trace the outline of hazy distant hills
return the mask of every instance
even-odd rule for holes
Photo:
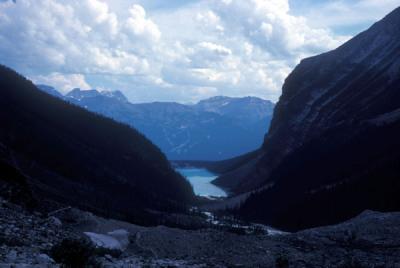
[[[258,155],[217,180],[218,184],[227,187],[237,193],[254,189],[264,189],[253,194],[241,208],[240,214],[251,220],[256,220],[293,230],[313,226],[329,224],[351,218],[366,209],[386,210],[400,210],[400,105],[400,8],[398,8],[381,21],[333,51],[317,56],[302,60],[285,81],[281,98],[276,107],[270,130]]]
[[[255,97],[233,98],[220,96],[207,99],[193,105],[187,105],[171,102],[160,102],[137,104],[130,103],[120,91],[108,92],[100,92],[96,90],[86,90],[74,89],[65,96],[58,95],[58,97],[97,113],[101,114],[132,126],[141,132],[160,148],[170,160],[220,160],[230,158],[259,148],[263,142],[264,136],[268,129],[272,115],[274,106],[272,102]],[[38,87],[52,95],[57,94],[55,89],[48,86],[40,85]]]
[[[174,171],[167,159],[157,147],[137,131],[128,126],[94,113],[38,90],[32,83],[8,68],[0,65],[0,120],[1,124],[0,137],[0,189],[13,197],[25,202],[33,196],[37,201],[50,200],[61,204],[75,206],[105,215],[142,223],[150,223],[148,211],[180,211],[193,201],[194,195],[190,184],[180,175]],[[45,88],[55,95],[60,97],[53,89]],[[28,189],[24,192],[20,193],[21,189]],[[23,186],[15,188],[15,184]]]

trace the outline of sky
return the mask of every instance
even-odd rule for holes
[[[246,96],[256,96],[275,101],[280,98],[283,81],[301,59],[334,49],[358,33],[366,29],[400,5],[400,0],[101,0],[0,0],[0,63],[13,68],[36,83],[51,85],[64,94],[74,88],[108,90],[121,90],[132,102],[173,101],[188,103],[218,95],[237,97]]]

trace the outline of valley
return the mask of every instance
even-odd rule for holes
[[[366,30],[354,36],[333,50],[303,59],[286,77],[286,69],[281,71],[285,76],[281,95],[277,103],[257,97],[230,97],[219,95],[219,88],[208,86],[186,89],[209,97],[186,103],[174,102],[134,102],[134,94],[128,97],[119,90],[92,89],[78,74],[69,74],[72,81],[83,88],[72,88],[70,83],[59,88],[36,82],[49,79],[32,79],[5,65],[0,65],[0,267],[155,267],[265,267],[270,268],[308,267],[361,268],[400,268],[400,6]],[[178,62],[211,80],[226,79],[223,75],[195,65],[189,56]],[[203,61],[233,56],[234,51],[204,41],[194,48],[212,49],[214,54]],[[173,82],[147,77],[146,83],[155,82],[168,93]],[[104,83],[123,62],[109,64],[114,68],[101,74]],[[134,28],[135,35],[149,28],[156,34],[155,25],[144,19],[146,27]],[[146,13],[138,5],[129,11],[131,15],[145,17]],[[129,61],[144,64],[140,76],[149,69],[149,62],[130,57]],[[20,1],[0,1],[0,8],[14,8]],[[97,18],[98,23],[115,16],[109,15],[107,5],[102,5],[106,15]],[[258,83],[269,81],[261,72],[257,72]],[[54,72],[50,75],[59,82],[67,79]],[[257,49],[246,42],[246,55]],[[89,68],[84,73],[93,80],[93,70]],[[124,76],[132,75],[133,68],[126,68]],[[127,55],[118,50],[112,55],[122,57]],[[268,24],[261,24],[263,33],[268,31]],[[85,27],[86,34],[99,29]],[[220,65],[233,67],[235,60]],[[137,21],[120,27],[136,26]],[[179,50],[183,44],[177,42],[174,47]],[[170,51],[168,58],[179,58]],[[230,5],[232,1],[222,1],[221,5]],[[236,85],[240,78],[230,81]],[[160,72],[173,72],[160,68]],[[229,72],[229,79],[236,72]],[[223,33],[221,24],[217,30]],[[255,31],[246,38],[259,33]]]

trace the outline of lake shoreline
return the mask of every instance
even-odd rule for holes
[[[180,167],[174,169],[178,172],[190,182],[196,195],[199,197],[204,197],[210,200],[217,200],[228,197],[228,193],[223,189],[217,186],[212,183],[219,175],[212,172],[205,168],[189,167]]]

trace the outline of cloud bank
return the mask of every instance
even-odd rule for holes
[[[378,1],[374,0],[356,1],[331,1],[299,16],[292,10],[288,0],[215,0],[193,1],[189,4],[179,4],[171,1],[170,8],[146,8],[144,1],[67,0],[23,0],[15,2],[2,0],[0,4],[0,62],[16,69],[39,83],[47,83],[65,92],[75,87],[86,89],[93,87],[123,91],[134,102],[161,100],[188,102],[215,95],[243,96],[252,95],[275,100],[279,98],[283,81],[300,59],[333,49],[350,37],[332,30],[356,7],[365,10],[372,9],[376,11],[373,16],[379,17],[397,2],[390,0]],[[344,15],[319,17],[315,14],[330,14],[332,10]],[[346,23],[360,24],[360,19]],[[320,24],[310,18],[319,18]]]

